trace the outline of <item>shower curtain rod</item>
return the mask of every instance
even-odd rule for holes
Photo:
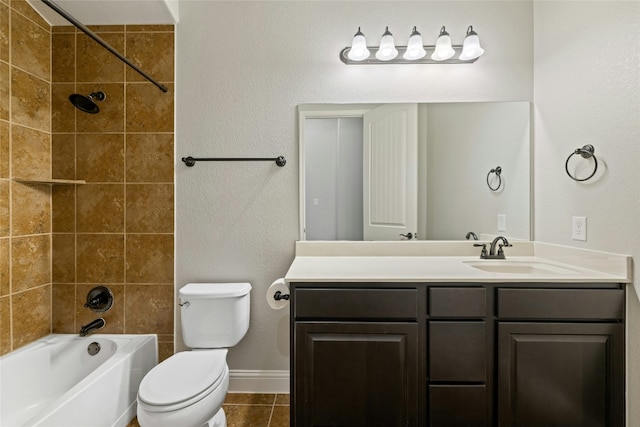
[[[168,92],[168,88],[157,81],[130,61],[100,37],[88,28],[59,6],[50,0],[40,0],[45,4],[72,24],[79,29],[114,55],[134,70],[156,86],[165,93]]]

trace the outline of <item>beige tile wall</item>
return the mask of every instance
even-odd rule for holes
[[[108,285],[115,295],[114,307],[103,315],[107,322],[105,333],[159,333],[161,359],[173,353],[173,130],[174,32],[172,26],[100,26],[91,28],[143,69],[170,88],[169,94],[163,93],[86,36],[71,27],[49,27],[25,0],[0,0],[0,354],[4,354],[51,332],[74,333],[98,315],[83,307],[87,292],[95,285]],[[73,92],[86,94],[99,90],[108,94],[98,115],[89,115],[73,108],[67,98]],[[52,179],[84,179],[88,184],[63,186],[17,182],[10,178]]]
[[[51,179],[51,31],[47,23],[23,0],[0,0],[0,354],[4,354],[51,332],[52,316],[51,245],[51,186],[18,182],[10,178]]]
[[[105,333],[158,333],[162,359],[173,353],[173,188],[174,98],[172,93],[174,77],[174,26],[97,26],[90,28],[133,62],[171,89],[166,94],[141,77],[87,36],[71,27],[55,27],[52,36],[53,63],[52,104],[52,166],[54,178],[86,180],[87,184],[73,187],[56,186],[53,190],[53,332],[73,333],[98,315],[83,307],[87,292],[96,285],[107,285],[115,295],[114,307],[103,316],[106,321]],[[99,103],[100,113],[93,115],[76,110],[67,100],[71,93],[87,94],[102,90],[106,95],[105,101]]]

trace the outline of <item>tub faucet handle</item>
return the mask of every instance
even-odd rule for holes
[[[87,296],[87,300],[83,307],[91,308],[90,309],[95,312],[104,312],[109,310],[113,304],[114,298],[113,294],[110,289],[104,286],[97,286],[90,290]]]

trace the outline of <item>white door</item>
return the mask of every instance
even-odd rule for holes
[[[364,114],[364,124],[363,203],[364,228],[363,233],[364,240],[398,240],[403,238],[399,234],[416,233],[417,224],[418,130],[418,104],[387,104]]]

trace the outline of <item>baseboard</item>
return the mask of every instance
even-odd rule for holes
[[[288,370],[230,370],[230,374],[229,393],[277,393],[288,394],[290,391],[290,375]]]

